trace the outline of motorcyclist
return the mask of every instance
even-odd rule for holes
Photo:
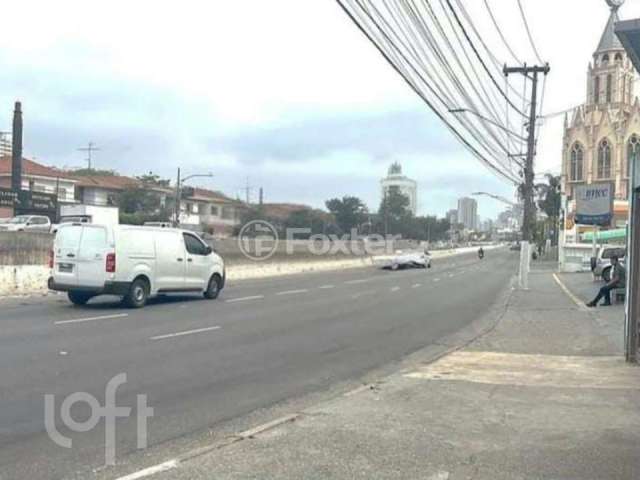
[[[484,251],[482,247],[480,247],[478,251],[478,256],[481,260],[484,256]]]

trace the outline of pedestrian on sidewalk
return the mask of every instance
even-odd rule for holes
[[[601,287],[596,297],[590,302],[586,304],[589,307],[596,307],[597,303],[604,297],[604,301],[601,306],[611,306],[610,291],[617,288],[624,288],[626,276],[624,268],[619,262],[617,256],[611,256],[611,265],[612,263],[610,281]]]

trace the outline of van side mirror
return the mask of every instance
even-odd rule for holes
[[[212,247],[208,245],[205,248],[205,255],[210,255],[213,251]]]

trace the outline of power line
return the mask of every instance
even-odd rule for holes
[[[492,10],[489,5],[488,0],[484,0],[484,4],[495,27],[501,39],[504,44],[516,63],[521,64],[523,63],[518,57],[513,50],[507,41],[494,15]]]
[[[534,42],[524,10],[522,5],[521,0],[517,0],[517,1],[523,22],[530,42],[533,51],[538,61],[542,64],[544,63],[539,54]]]
[[[369,32],[365,26],[366,22],[358,20],[346,4],[349,0],[336,0],[339,5],[356,26],[375,47],[392,68],[400,75],[407,84],[425,103],[463,145],[477,158],[495,174],[517,185],[518,179],[507,171],[502,170],[495,165],[462,135],[445,117],[421,89],[415,83],[413,76],[415,75],[430,92],[438,98],[439,97],[433,87],[407,58],[384,30],[380,26],[362,4],[357,0],[355,12],[365,13],[376,27],[378,33],[382,34],[387,44],[394,49],[390,52],[385,49],[383,42],[377,41],[374,37],[376,30]],[[446,106],[446,102],[440,96],[439,101]],[[413,73],[407,72],[406,66],[410,68]]]

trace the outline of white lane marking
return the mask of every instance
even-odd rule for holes
[[[438,282],[441,280],[438,278],[434,278],[433,280],[434,282]]]
[[[54,322],[54,325],[58,325],[78,323],[95,321],[102,320],[127,317],[130,314],[126,313],[121,313],[119,314],[115,314],[107,315],[92,317],[76,319],[67,320],[59,321]]]
[[[395,286],[391,288],[391,292],[395,292],[401,289],[400,288],[399,286]]]
[[[264,295],[253,295],[255,296],[251,296],[243,297],[233,298],[225,300],[225,303],[232,303],[251,300],[262,299],[264,298]]]
[[[333,285],[323,285],[317,288],[322,289],[332,289],[336,287]]]
[[[279,292],[276,293],[276,295],[288,295],[302,293],[308,292],[308,289],[298,289],[296,290],[291,290]]]
[[[158,340],[172,338],[187,335],[199,333],[216,330],[222,328],[219,326],[212,326],[214,327],[209,327],[179,332],[150,337],[151,340]]]
[[[365,283],[369,281],[371,279],[358,279],[354,280],[346,281],[343,283],[348,284],[356,284]]]
[[[177,467],[179,462],[174,459],[146,468],[125,476],[119,477],[115,480],[135,480],[159,473],[173,469]]]
[[[377,292],[374,290],[369,290],[367,291],[359,292],[355,294],[351,295],[352,300],[353,299],[357,299],[363,296],[368,295],[374,294]]]
[[[421,283],[417,283],[413,285],[412,284],[412,288],[418,288],[422,286],[422,284]]]

